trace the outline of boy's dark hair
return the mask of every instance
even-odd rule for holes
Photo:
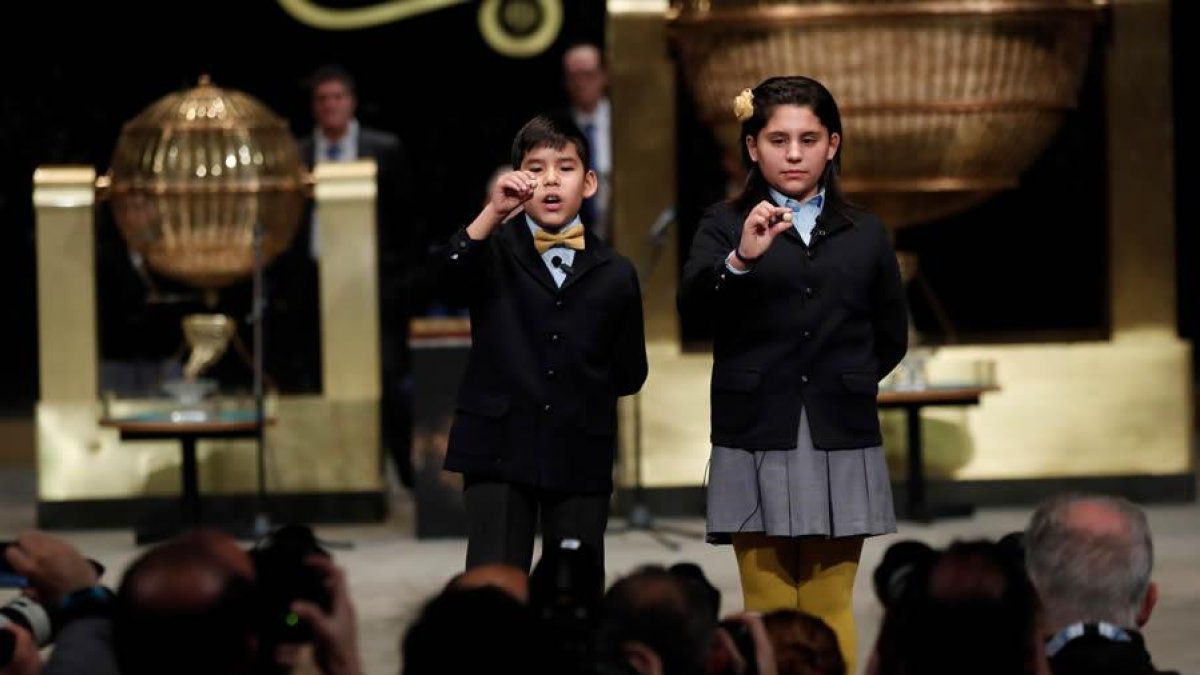
[[[313,74],[310,79],[310,91],[315,92],[318,87],[326,82],[335,81],[342,83],[352,97],[357,98],[357,90],[356,83],[352,75],[344,68],[338,65],[332,64],[319,67]]]
[[[845,143],[839,108],[834,98],[827,88],[814,79],[801,76],[780,76],[766,79],[752,90],[753,98],[753,114],[742,122],[738,140],[743,161],[750,169],[744,190],[735,200],[739,207],[748,208],[767,191],[768,185],[757,165],[751,161],[745,142],[746,136],[756,137],[767,124],[776,107],[784,105],[808,106],[831,135],[837,133],[841,138],[841,143],[833,159],[827,163],[819,183],[825,190],[825,208],[837,211],[843,211],[850,206],[841,188],[839,179],[841,159]]]
[[[560,151],[569,143],[574,144],[584,169],[590,166],[589,161],[591,150],[582,131],[571,118],[563,114],[553,113],[539,115],[527,122],[516,135],[513,143],[511,160],[514,169],[519,169],[524,158],[529,152],[539,147],[549,147]]]

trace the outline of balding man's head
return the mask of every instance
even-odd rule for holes
[[[613,658],[624,653],[628,645],[642,645],[658,656],[665,673],[691,674],[703,672],[704,664],[717,623],[709,608],[711,601],[702,587],[693,580],[672,574],[664,568],[651,566],[641,569],[615,583],[606,594],[597,640],[602,656]]]
[[[452,579],[448,585],[448,589],[455,590],[462,590],[486,587],[498,588],[523,604],[527,603],[529,598],[529,582],[528,575],[517,567],[501,564],[488,564],[474,567],[461,573]]]
[[[216,532],[198,531],[190,533],[150,550],[133,563],[124,576],[119,590],[114,629],[114,642],[123,675],[168,672],[178,673],[251,672],[255,652],[253,625],[255,615],[252,589],[254,570],[249,555],[230,538]]]
[[[254,568],[250,557],[232,538],[217,532],[200,530],[188,533],[148,552],[126,572],[123,588],[127,590],[128,598],[140,608],[158,611],[190,611],[207,606],[218,600],[231,579],[254,580]]]
[[[1069,495],[1045,501],[1034,513],[1025,535],[1027,570],[1041,597],[1049,630],[1056,630],[1075,622],[1106,622],[1128,627],[1144,622],[1153,603],[1151,578],[1153,549],[1149,527],[1143,512],[1125,499],[1104,496]]]

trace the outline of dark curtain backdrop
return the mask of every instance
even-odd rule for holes
[[[34,234],[31,186],[33,168],[48,164],[88,164],[105,171],[122,124],[162,95],[191,86],[206,72],[217,85],[250,92],[291,122],[297,137],[310,131],[312,123],[306,78],[319,64],[340,63],[358,78],[361,123],[398,134],[406,148],[420,199],[412,216],[421,226],[426,244],[445,235],[474,215],[483,200],[485,182],[497,166],[506,163],[513,134],[532,114],[565,105],[561,74],[561,52],[574,41],[603,42],[604,0],[565,0],[564,28],[556,43],[541,55],[517,60],[497,54],[479,35],[477,2],[363,30],[336,32],[314,29],[295,20],[273,0],[207,0],[202,3],[122,2],[106,3],[26,2],[6,4],[0,23],[0,61],[4,91],[0,98],[0,278],[6,301],[0,351],[5,363],[0,381],[0,406],[15,413],[28,412],[37,395],[37,344]],[[133,313],[144,293],[139,281],[118,259],[102,283],[102,349],[109,355],[123,351],[122,339],[154,342],[154,351],[170,353],[178,347],[174,316],[187,308],[158,312],[146,326]],[[121,242],[101,205],[99,215],[100,263],[110,269],[121,254]],[[375,5],[372,1],[322,2],[326,7]],[[164,335],[146,338],[155,329]]]

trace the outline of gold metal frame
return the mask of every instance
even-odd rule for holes
[[[35,176],[41,393],[35,412],[39,502],[134,498],[178,492],[180,457],[176,442],[121,442],[117,430],[99,426],[102,415],[119,417],[162,408],[163,400],[100,400],[94,260],[94,206],[96,190],[105,188],[91,167],[40,167]],[[383,489],[379,416],[380,383],[374,210],[375,164],[368,160],[323,168],[317,172],[315,188],[320,229],[322,348],[325,388],[319,395],[268,396],[268,415],[277,422],[267,429],[269,493],[377,493]],[[201,494],[249,493],[255,491],[257,471],[253,441],[213,441],[200,443]]]
[[[720,30],[733,26],[742,27],[764,27],[792,23],[834,22],[884,18],[897,19],[939,17],[1014,16],[1094,13],[1107,7],[1109,0],[975,0],[910,2],[906,3],[835,3],[772,5],[733,9],[702,9],[687,6],[696,4],[694,0],[671,8],[667,18],[672,22],[693,27],[710,27]]]

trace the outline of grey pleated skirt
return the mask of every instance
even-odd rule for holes
[[[753,451],[717,446],[712,449],[707,490],[707,540],[713,544],[729,543],[731,534],[764,532],[770,536],[798,537],[807,536],[839,537],[880,535],[896,531],[896,520],[888,470],[882,446],[857,449],[826,451],[814,448],[806,411],[802,411],[796,447],[789,450]]]

